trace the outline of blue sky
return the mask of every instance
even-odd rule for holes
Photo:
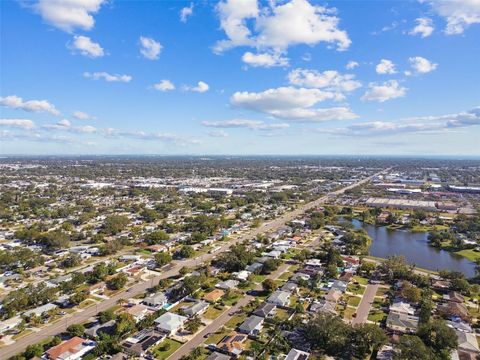
[[[300,0],[263,2],[255,0],[189,1],[40,0],[38,1],[1,1],[0,154],[320,154],[471,155],[480,155],[480,0],[436,1],[331,1]]]

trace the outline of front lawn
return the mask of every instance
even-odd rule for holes
[[[167,359],[170,356],[182,345],[182,343],[172,339],[166,338],[167,339],[163,340],[161,344],[160,344],[152,351],[156,359],[163,360]]]
[[[476,251],[473,249],[465,249],[454,253],[464,257],[473,262],[480,258],[480,252]]]
[[[365,291],[365,287],[364,287],[360,285],[353,284],[349,284],[347,287],[347,291],[348,291],[354,294],[359,295],[363,295],[363,294]]]
[[[361,300],[361,298],[356,296],[351,296],[350,298],[349,296],[347,303],[348,305],[357,308]]]
[[[215,307],[222,307],[219,305],[215,305],[217,306],[210,306],[207,310],[203,315],[204,318],[206,319],[213,320],[217,318],[222,313],[225,311],[225,308],[218,309]]]

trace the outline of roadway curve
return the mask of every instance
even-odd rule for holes
[[[131,298],[144,292],[154,284],[158,283],[159,280],[178,275],[181,268],[185,266],[192,267],[209,260],[221,253],[227,251],[231,245],[251,239],[262,233],[268,232],[278,228],[293,220],[308,210],[318,206],[330,198],[342,194],[346,191],[355,187],[366,183],[376,176],[385,173],[392,168],[387,168],[375,174],[341,189],[331,192],[309,203],[302,205],[270,222],[268,222],[257,228],[252,229],[238,238],[229,241],[222,245],[221,249],[214,254],[206,254],[196,258],[183,261],[177,261],[173,263],[173,267],[164,272],[159,276],[147,281],[136,284],[128,289],[117,294],[112,297],[81,311],[64,316],[63,319],[47,326],[41,329],[37,332],[31,333],[19,339],[14,343],[0,348],[0,359],[6,359],[23,351],[27,346],[38,343],[50,336],[54,336],[66,331],[66,328],[70,325],[85,322],[90,318],[102,311],[104,311],[115,305],[119,299]]]

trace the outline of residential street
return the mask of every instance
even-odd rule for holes
[[[366,323],[370,309],[373,302],[379,286],[378,284],[368,284],[356,312],[357,316],[352,320],[352,324],[357,324]]]
[[[173,267],[159,276],[148,281],[137,284],[126,290],[121,292],[109,299],[103,301],[82,311],[64,316],[62,320],[44,327],[40,331],[26,335],[15,342],[0,349],[0,359],[6,359],[24,350],[29,345],[37,343],[51,336],[64,332],[68,325],[85,322],[91,317],[114,306],[119,299],[132,297],[145,292],[149,288],[160,280],[177,275],[182,267],[193,267],[211,259],[221,253],[227,251],[232,244],[243,242],[255,237],[260,234],[275,230],[304,213],[305,211],[320,205],[329,198],[343,193],[348,190],[365,183],[369,181],[376,176],[390,170],[390,167],[373,175],[341,189],[334,191],[281,216],[276,219],[261,226],[250,230],[241,236],[224,243],[219,251],[214,254],[205,254],[199,257],[182,261],[175,261]]]
[[[179,360],[182,356],[187,355],[194,349],[202,344],[206,340],[205,335],[211,333],[213,333],[226,324],[234,315],[234,313],[254,299],[254,296],[247,295],[242,298],[233,306],[229,309],[225,311],[211,323],[208,325],[193,338],[180,347],[174,354],[167,358],[169,360]],[[269,279],[275,280],[285,272],[289,266],[288,264],[282,264],[278,269],[268,276]],[[262,290],[262,287],[260,283],[254,290]]]

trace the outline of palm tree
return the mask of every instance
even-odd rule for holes
[[[116,303],[118,304],[116,305],[123,306],[127,303],[129,302],[125,299],[123,298],[119,298],[121,299],[118,299]]]

